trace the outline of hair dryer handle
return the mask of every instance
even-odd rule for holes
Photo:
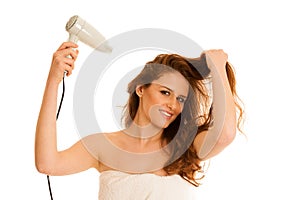
[[[77,36],[73,34],[69,34],[68,42],[72,42],[77,44],[78,40],[78,37]],[[71,56],[69,55],[66,57],[71,58]]]
[[[68,42],[69,41],[70,42],[77,43],[79,39],[78,38],[77,36],[73,34],[69,34]]]

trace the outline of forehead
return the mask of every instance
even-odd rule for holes
[[[186,96],[188,95],[189,87],[189,83],[185,78],[184,76],[179,73],[180,72],[174,71],[176,72],[171,72],[165,73],[158,79],[152,82],[166,87],[172,90],[173,90],[176,95],[182,95]]]

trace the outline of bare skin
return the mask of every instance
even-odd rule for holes
[[[74,64],[79,52],[72,49],[79,47],[75,44],[70,42],[64,42],[53,55],[53,57],[45,89],[36,129],[35,148],[35,161],[38,172],[50,175],[64,175],[76,173],[92,168],[96,169],[100,172],[113,169],[102,162],[88,151],[81,140],[76,143],[68,149],[61,151],[57,151],[56,115],[58,87],[63,77],[64,72],[67,71],[67,76],[71,75],[74,68]],[[148,88],[140,87],[136,87],[136,92],[140,98],[141,105],[138,109],[138,113],[134,120],[136,126],[130,126],[128,129],[112,133],[108,133],[104,134],[113,144],[129,152],[139,153],[150,152],[161,148],[160,136],[162,132],[163,128],[167,127],[180,113],[184,105],[181,101],[188,95],[187,82],[181,74],[177,73],[171,73],[171,75],[163,76]],[[205,52],[210,59],[208,59],[208,64],[211,70],[214,84],[213,89],[213,93],[214,97],[222,99],[225,94],[225,101],[215,101],[214,106],[215,110],[221,110],[225,117],[219,117],[215,112],[215,120],[220,121],[220,125],[213,128],[203,134],[199,134],[195,139],[193,144],[198,151],[198,156],[203,160],[208,159],[218,154],[227,146],[231,143],[235,136],[236,132],[236,123],[234,102],[231,93],[225,70],[225,66],[227,59],[227,54],[220,50],[210,50]],[[150,172],[159,175],[166,175],[163,168]],[[155,134],[148,136],[143,131],[145,126]],[[164,120],[155,121],[158,116]]]

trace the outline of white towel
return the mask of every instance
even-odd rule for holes
[[[195,195],[196,187],[184,180],[178,175],[166,176],[161,176],[149,173],[143,174],[130,174],[118,171],[108,170],[110,171],[105,171],[100,174],[100,181],[99,200],[194,200],[196,199]]]

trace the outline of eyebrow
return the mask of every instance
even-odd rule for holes
[[[158,84],[158,85],[167,89],[174,93],[174,91],[166,86]],[[182,95],[178,95],[179,97],[188,98],[186,96]],[[156,82],[156,84],[157,84],[157,83]]]

